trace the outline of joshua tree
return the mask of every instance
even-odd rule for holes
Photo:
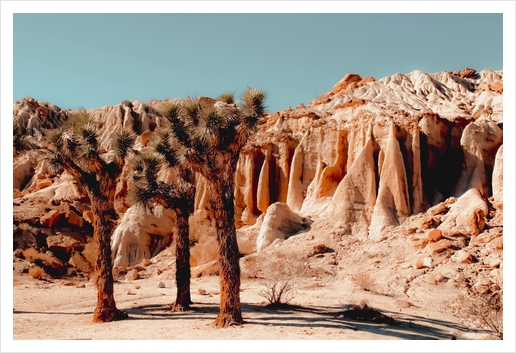
[[[126,313],[117,309],[113,292],[112,262],[110,242],[113,229],[113,220],[117,218],[113,205],[112,193],[114,189],[116,180],[121,173],[125,159],[130,151],[135,139],[135,134],[126,130],[120,130],[114,133],[112,144],[115,155],[112,161],[105,160],[99,153],[99,144],[95,120],[84,109],[71,116],[64,127],[51,131],[48,137],[50,144],[49,156],[50,164],[56,173],[63,169],[73,176],[76,182],[82,186],[87,193],[91,202],[91,207],[94,217],[93,225],[94,229],[94,240],[97,256],[95,265],[96,285],[98,290],[96,307],[94,311],[93,322],[109,322],[127,317]]]
[[[188,309],[191,303],[190,286],[190,269],[189,216],[193,213],[194,207],[195,187],[193,183],[193,173],[179,164],[175,154],[175,149],[171,144],[172,136],[170,130],[164,130],[159,136],[155,144],[155,154],[137,156],[131,160],[132,177],[135,184],[129,193],[134,202],[141,203],[147,206],[152,202],[158,203],[164,207],[174,209],[176,216],[177,233],[176,246],[176,280],[177,290],[176,299],[172,306],[172,311],[183,311]],[[173,184],[168,184],[162,181],[158,181],[158,170],[164,164],[175,172],[175,180]]]
[[[234,218],[234,178],[239,155],[249,136],[256,131],[259,120],[264,114],[265,93],[257,89],[249,89],[242,95],[242,103],[240,107],[234,100],[234,94],[226,93],[214,100],[203,96],[197,99],[173,100],[162,105],[162,113],[171,123],[172,135],[177,146],[176,157],[179,164],[201,174],[207,181],[210,194],[210,202],[215,218],[218,243],[218,260],[220,267],[220,281],[221,293],[220,312],[214,323],[215,326],[222,327],[243,322],[240,301],[240,278],[239,255]]]

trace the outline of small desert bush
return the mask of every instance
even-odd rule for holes
[[[17,153],[19,153],[25,150],[29,150],[30,149],[30,145],[27,139],[27,135],[19,135],[15,134],[14,136],[13,134],[13,146],[15,149]]]
[[[260,261],[259,257],[255,255],[249,255],[242,258],[240,263],[241,267],[242,274],[247,276],[249,278],[260,278],[260,274],[261,270]]]
[[[89,276],[91,281],[95,283],[99,273],[94,270],[95,268],[97,257],[97,249],[95,243],[93,239],[89,239],[83,250],[81,254],[77,254],[73,256],[74,264],[76,261],[76,267]]]
[[[96,263],[97,255],[96,247],[94,241],[91,239],[89,239],[82,252],[83,257],[91,264],[92,268],[94,268]]]
[[[199,266],[214,260],[217,259],[218,251],[218,245],[217,241],[216,236],[212,236],[206,235],[200,239],[198,243],[193,246],[190,251],[190,263],[192,267]]]
[[[287,304],[293,299],[295,292],[295,287],[296,281],[302,273],[302,266],[299,260],[286,254],[281,253],[279,254],[270,256],[265,258],[261,263],[261,281],[262,289],[257,293],[265,298],[270,305],[276,305]]]
[[[493,292],[489,291],[485,293],[480,293],[476,292],[471,288],[467,288],[466,294],[460,294],[455,301],[451,302],[451,309],[455,316],[459,318],[463,324],[473,328],[487,331],[499,338],[503,340],[503,290]]]
[[[360,272],[352,276],[352,279],[355,284],[361,289],[365,291],[370,291],[374,289],[375,285],[375,281],[373,277],[371,276],[369,272]]]
[[[34,267],[29,268],[28,273],[30,276],[36,279],[40,279],[45,275],[45,271],[41,267],[37,266],[32,266]]]
[[[217,259],[218,253],[218,247],[216,229],[207,212],[196,212],[196,213],[190,217],[189,223],[190,225],[190,241],[193,245],[190,250],[190,265],[193,267],[201,265]]]
[[[23,255],[26,260],[32,263],[39,262],[40,262],[46,265],[49,265],[53,263],[53,257],[44,253],[40,253],[40,252],[33,248],[28,248],[24,250],[23,251]]]

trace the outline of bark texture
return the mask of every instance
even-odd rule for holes
[[[189,187],[190,191],[182,194],[184,197],[179,207],[175,209],[176,214],[177,230],[178,230],[176,244],[176,282],[177,290],[176,299],[172,307],[172,311],[184,311],[189,309],[191,304],[190,281],[191,274],[189,261],[190,259],[189,221],[189,216],[193,211],[193,196],[195,193],[195,187]]]
[[[234,196],[233,192],[234,182],[234,173],[229,173],[225,179],[222,179],[219,185],[211,184],[212,203],[212,207],[215,217],[219,247],[218,252],[218,260],[220,267],[220,289],[221,291],[220,312],[213,324],[217,327],[226,327],[231,325],[243,323],[240,301],[240,277],[239,254],[234,217]]]
[[[93,317],[93,322],[108,322],[125,318],[129,315],[117,309],[113,291],[112,263],[110,242],[111,234],[111,221],[109,204],[107,200],[96,200],[92,201],[92,210],[94,214],[94,240],[97,251],[97,258],[95,266],[95,273],[97,274],[96,283],[98,292],[97,295],[97,302]]]

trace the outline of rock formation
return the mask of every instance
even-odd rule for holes
[[[310,219],[301,216],[291,211],[287,205],[280,202],[276,202],[268,207],[265,214],[256,243],[256,251],[260,251],[264,248],[271,244],[274,240],[279,239],[284,240],[300,231],[308,228],[312,222]]]
[[[434,217],[431,228],[439,228],[444,236],[476,236],[482,231],[491,208],[501,211],[503,207],[503,72],[487,70],[479,72],[468,68],[461,72],[441,72],[430,74],[416,70],[408,74],[400,73],[377,80],[349,73],[328,92],[306,105],[270,114],[261,120],[259,132],[251,138],[241,154],[236,174],[235,201],[236,221],[240,234],[252,234],[258,238],[257,251],[266,246],[275,238],[285,238],[307,226],[308,217],[314,220],[314,224],[326,222],[339,234],[352,235],[361,240],[382,241],[405,224],[407,219],[429,211],[452,200],[447,214]],[[51,104],[27,98],[13,105],[14,133],[28,136],[32,151],[17,151],[13,165],[13,186],[16,224],[25,223],[34,218],[36,212],[17,211],[29,202],[45,202],[40,217],[57,208],[60,203],[73,204],[77,217],[83,219],[83,227],[79,220],[70,221],[83,230],[88,224],[88,201],[78,185],[74,185],[66,175],[55,176],[48,173],[40,147],[44,147],[45,129],[57,127],[65,121],[69,113]],[[113,250],[119,265],[130,265],[153,255],[170,241],[173,217],[166,212],[150,214],[125,205],[122,201],[128,186],[118,186],[112,196],[121,200],[118,208],[120,223],[113,239]],[[131,128],[141,136],[136,148],[145,148],[156,129],[169,123],[156,111],[160,102],[125,101],[120,104],[90,110],[97,116],[101,133],[101,146],[109,159],[108,138],[116,125]],[[197,193],[195,203],[197,221],[211,221],[208,199],[202,178],[198,178]],[[162,237],[162,245],[153,248],[151,244],[156,235]]]
[[[137,204],[129,208],[124,214],[119,225],[115,230],[112,237],[112,250],[114,261],[114,266],[132,266],[138,264],[144,259],[149,259],[156,255],[170,245],[173,239],[173,231],[175,227],[175,215],[173,211],[158,205],[151,209],[146,209],[145,206]]]
[[[359,75],[347,75],[334,86],[333,90],[308,105],[271,114],[260,131],[249,144],[255,148],[245,154],[246,163],[240,165],[239,175],[250,176],[260,170],[257,189],[252,187],[255,177],[239,181],[242,189],[256,190],[256,195],[249,195],[238,204],[240,208],[254,211],[254,217],[241,218],[242,224],[251,224],[265,210],[265,206],[278,201],[285,202],[294,211],[306,216],[332,217],[336,227],[364,239],[381,240],[388,236],[390,230],[403,223],[406,218],[425,210],[451,197],[459,197],[472,190],[478,190],[478,198],[500,197],[501,177],[500,169],[495,169],[495,162],[501,163],[501,156],[496,157],[503,143],[502,119],[503,113],[502,101],[503,83],[502,72],[486,70],[478,73],[470,68],[458,74],[443,72],[428,74],[417,70],[407,75],[398,74],[376,81],[370,78],[362,80]],[[290,172],[286,182],[278,176],[277,170]],[[289,150],[282,146],[285,136],[289,136]],[[286,201],[281,200],[280,189],[287,190]],[[251,167],[255,172],[244,170]],[[269,177],[276,172],[276,178]]]

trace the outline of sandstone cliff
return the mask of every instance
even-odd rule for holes
[[[306,105],[269,114],[262,120],[259,131],[249,142],[241,154],[237,170],[235,194],[236,218],[242,248],[255,249],[258,234],[266,213],[272,218],[274,211],[268,206],[284,204],[300,219],[312,218],[314,228],[319,223],[330,224],[333,230],[365,240],[383,241],[408,219],[450,199],[458,200],[442,220],[433,226],[448,234],[476,235],[484,229],[489,210],[496,209],[501,223],[503,144],[503,72],[499,71],[467,69],[461,72],[439,72],[431,75],[417,70],[407,74],[397,74],[377,80],[348,73],[332,90]],[[66,174],[56,176],[49,173],[40,148],[45,145],[43,136],[46,129],[57,127],[67,118],[68,112],[53,105],[27,98],[13,105],[14,134],[27,136],[32,150],[14,154],[14,225],[25,223],[40,227],[44,216],[65,204],[73,205],[75,214],[87,224],[91,223],[87,198],[79,186],[74,184]],[[128,184],[122,179],[114,193],[121,222],[116,238],[114,252],[123,264],[132,264],[157,253],[169,244],[173,226],[170,214],[161,219],[153,213],[152,231],[143,222],[143,215],[123,203]],[[102,146],[108,159],[110,148],[108,138],[116,126],[129,127],[140,135],[136,149],[144,149],[156,129],[167,124],[155,109],[160,102],[125,101],[116,106],[109,106],[90,110],[98,117]],[[198,228],[210,229],[212,220],[203,179],[197,181],[196,212],[192,222],[203,225]],[[51,226],[84,229],[83,223],[62,215]],[[119,235],[126,232],[134,243],[121,245]],[[131,250],[132,256],[121,254],[122,248]],[[163,240],[157,244],[153,240],[157,235]]]
[[[463,74],[443,72],[432,74],[415,71],[407,75],[398,74],[376,81],[371,78],[362,79],[357,75],[347,75],[334,86],[333,90],[307,105],[271,114],[243,153],[239,170],[239,185],[236,192],[238,209],[243,224],[251,224],[273,202],[284,202],[294,211],[314,217],[319,214],[335,220],[335,226],[363,238],[381,239],[388,235],[390,229],[401,224],[410,216],[426,210],[450,197],[459,197],[474,188],[482,202],[493,196],[499,197],[502,158],[503,78],[502,73],[485,70],[479,73],[464,70]]]

